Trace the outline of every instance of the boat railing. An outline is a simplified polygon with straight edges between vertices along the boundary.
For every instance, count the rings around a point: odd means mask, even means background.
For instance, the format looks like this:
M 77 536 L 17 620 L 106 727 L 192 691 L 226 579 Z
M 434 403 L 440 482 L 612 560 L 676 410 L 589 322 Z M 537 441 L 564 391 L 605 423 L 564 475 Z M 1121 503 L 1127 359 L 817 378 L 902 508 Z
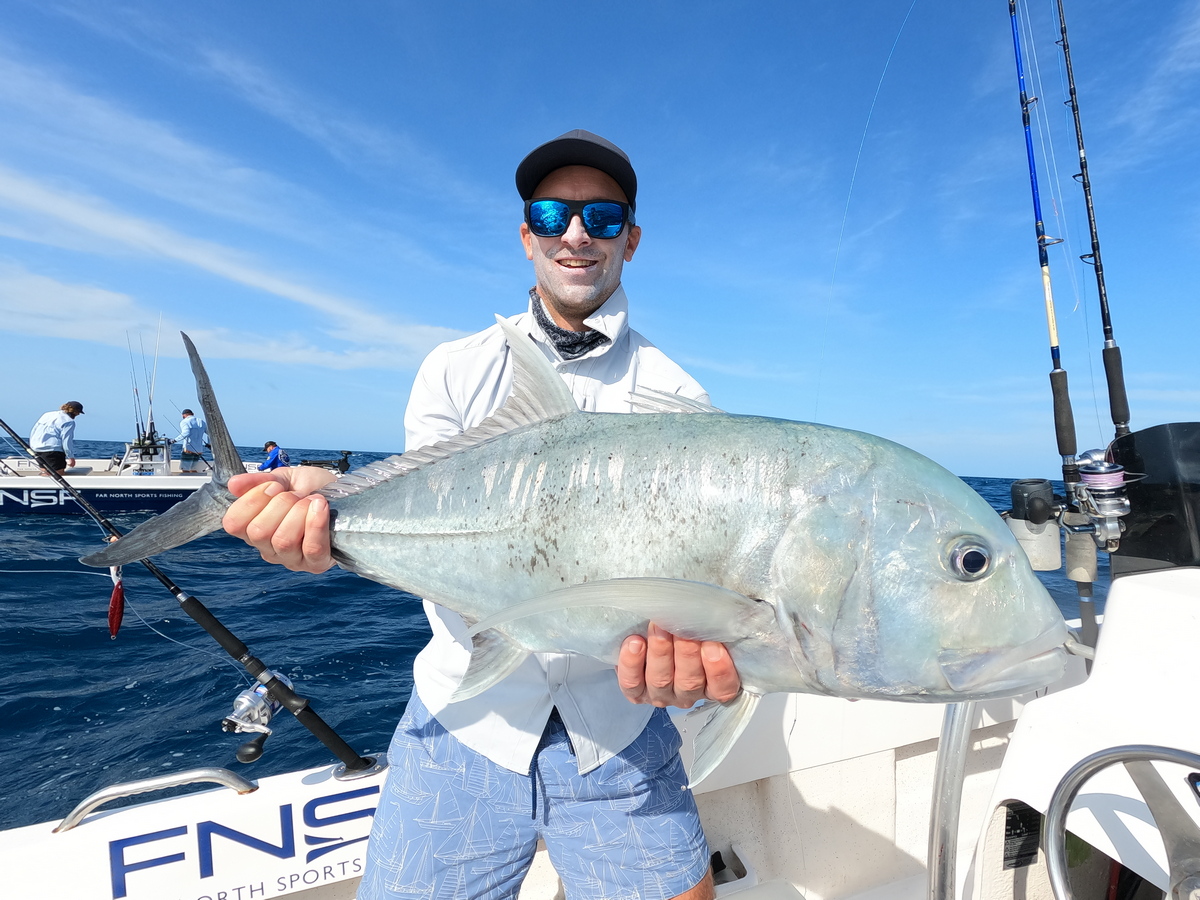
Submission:
M 171 475 L 171 466 L 170 443 L 145 443 L 131 442 L 125 444 L 125 450 L 117 466 L 117 474 L 127 474 L 153 476 Z
M 40 467 L 32 460 L 16 457 L 12 457 L 5 459 L 0 459 L 0 473 L 21 477 L 31 473 L 36 473 L 40 471 Z
M 83 800 L 53 829 L 53 833 L 60 833 L 69 830 L 79 824 L 89 812 L 112 800 L 189 784 L 213 783 L 228 787 L 243 795 L 258 789 L 256 784 L 227 769 L 219 767 L 204 767 L 182 772 L 113 785 L 96 791 Z

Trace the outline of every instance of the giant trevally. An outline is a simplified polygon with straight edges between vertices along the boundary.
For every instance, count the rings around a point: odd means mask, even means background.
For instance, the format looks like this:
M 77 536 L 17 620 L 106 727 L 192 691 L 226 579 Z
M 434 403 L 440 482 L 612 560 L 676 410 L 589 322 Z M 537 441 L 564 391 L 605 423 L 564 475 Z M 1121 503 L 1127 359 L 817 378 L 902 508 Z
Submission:
M 913 450 L 871 435 L 821 425 L 724 413 L 671 395 L 637 394 L 641 414 L 583 413 L 565 384 L 530 338 L 498 316 L 515 363 L 512 395 L 491 418 L 457 437 L 355 470 L 322 489 L 330 502 L 332 555 L 342 567 L 445 606 L 463 616 L 471 628 L 474 653 L 455 697 L 475 696 L 513 671 L 532 652 L 576 652 L 614 663 L 622 640 L 655 623 L 680 636 L 726 643 L 744 687 L 736 699 L 718 706 L 697 740 L 693 782 L 714 768 L 740 732 L 763 694 L 777 691 L 944 702 L 1013 694 L 1049 684 L 1064 670 L 1065 622 L 1002 519 L 963 481 Z M 214 480 L 189 499 L 82 561 L 93 566 L 118 565 L 151 555 L 217 529 L 231 498 L 224 484 L 242 469 L 198 353 L 184 335 L 216 460 Z

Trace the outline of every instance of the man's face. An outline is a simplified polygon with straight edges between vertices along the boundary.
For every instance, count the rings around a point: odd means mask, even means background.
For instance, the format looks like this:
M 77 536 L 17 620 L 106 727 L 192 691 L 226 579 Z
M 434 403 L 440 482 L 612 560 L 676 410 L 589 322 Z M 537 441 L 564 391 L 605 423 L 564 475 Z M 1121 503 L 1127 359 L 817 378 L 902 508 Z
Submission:
M 551 315 L 559 326 L 577 331 L 588 330 L 582 321 L 601 306 L 620 284 L 623 262 L 631 260 L 640 239 L 640 226 L 627 226 L 616 239 L 597 239 L 589 237 L 579 216 L 573 216 L 566 232 L 562 236 L 550 238 L 534 235 L 523 221 L 519 232 L 528 258 L 533 261 L 538 293 L 545 301 Z M 625 194 L 611 177 L 596 169 L 583 166 L 568 166 L 551 172 L 537 187 L 533 198 L 553 198 L 584 201 L 599 200 L 627 201 Z

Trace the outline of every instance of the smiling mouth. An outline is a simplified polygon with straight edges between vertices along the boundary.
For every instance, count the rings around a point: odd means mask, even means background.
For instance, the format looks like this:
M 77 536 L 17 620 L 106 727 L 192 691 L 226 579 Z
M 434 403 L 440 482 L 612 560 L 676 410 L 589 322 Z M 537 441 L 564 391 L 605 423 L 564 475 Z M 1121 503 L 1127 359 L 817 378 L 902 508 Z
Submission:
M 556 260 L 559 265 L 568 268 L 575 268 L 579 269 L 592 267 L 596 264 L 596 260 L 572 258 Z

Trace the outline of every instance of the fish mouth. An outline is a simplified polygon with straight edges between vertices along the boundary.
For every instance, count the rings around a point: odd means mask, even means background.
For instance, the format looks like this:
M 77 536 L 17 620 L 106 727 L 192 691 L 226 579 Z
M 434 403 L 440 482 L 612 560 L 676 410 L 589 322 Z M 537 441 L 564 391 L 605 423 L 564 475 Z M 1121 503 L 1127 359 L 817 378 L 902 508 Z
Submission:
M 1019 692 L 1044 686 L 1061 678 L 1065 670 L 1066 652 L 1063 646 L 1069 634 L 1064 622 L 1045 631 L 1033 640 L 1012 648 L 981 650 L 948 650 L 938 653 L 938 662 L 943 675 L 952 690 L 959 692 L 986 693 L 990 695 Z

